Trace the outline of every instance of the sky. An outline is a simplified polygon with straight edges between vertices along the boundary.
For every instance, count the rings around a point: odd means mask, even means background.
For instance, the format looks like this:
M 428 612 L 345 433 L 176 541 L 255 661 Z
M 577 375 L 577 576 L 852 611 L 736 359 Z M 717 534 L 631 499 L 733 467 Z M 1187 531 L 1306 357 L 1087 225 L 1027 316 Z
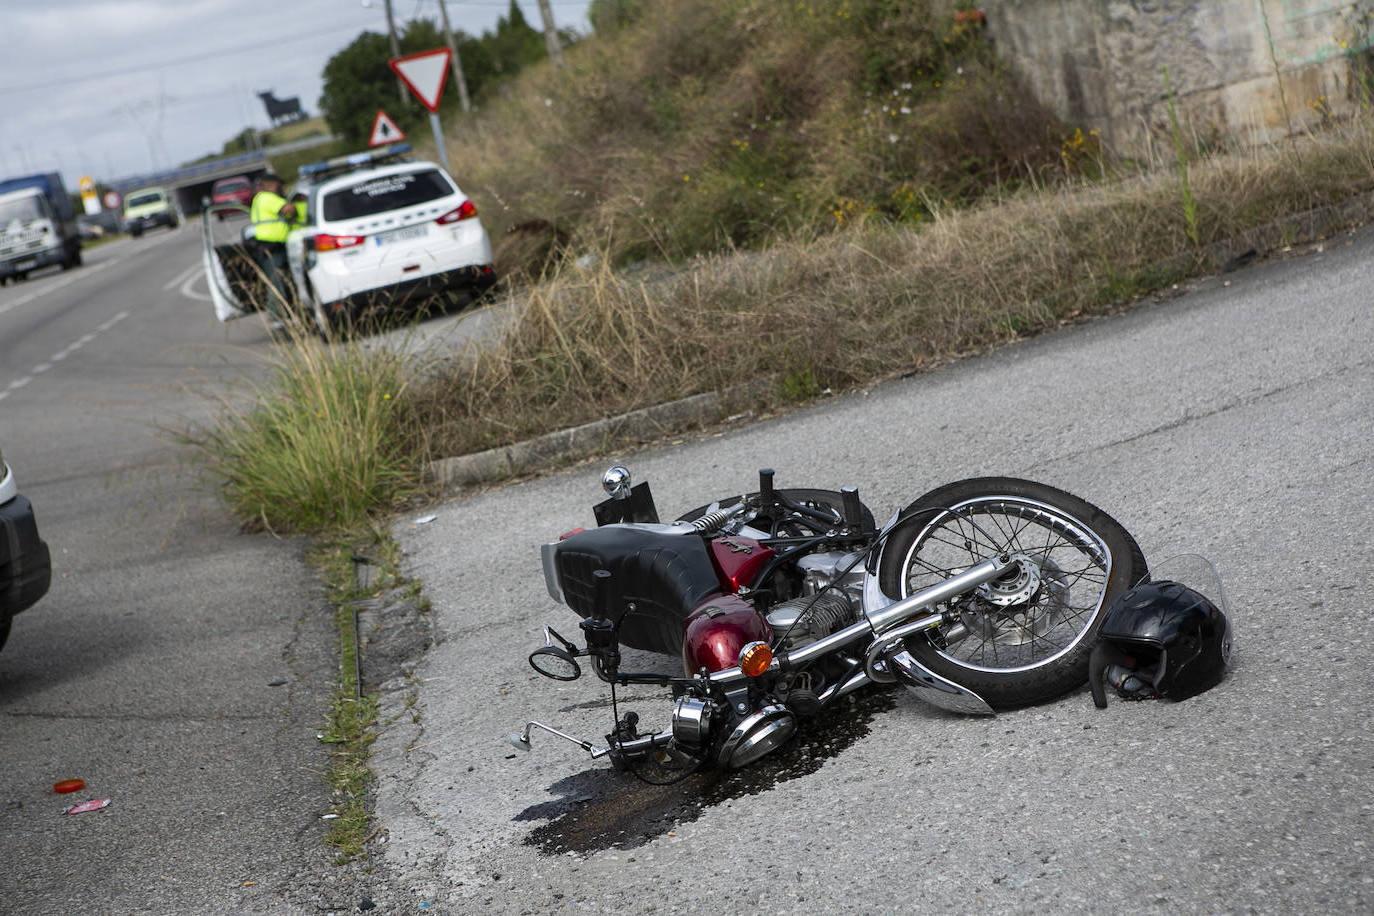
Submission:
M 221 150 L 225 142 L 246 127 L 268 128 L 266 111 L 255 93 L 270 90 L 279 98 L 298 97 L 309 115 L 318 115 L 324 65 L 364 30 L 386 34 L 385 0 L 0 0 L 0 177 L 58 170 L 71 190 L 84 174 L 103 182 L 159 170 Z M 445 0 L 452 29 L 476 36 L 493 29 L 511 0 Z M 549 0 L 556 26 L 587 33 L 587 0 Z M 440 19 L 438 0 L 392 0 L 398 31 L 412 18 Z M 536 0 L 516 0 L 526 20 L 536 29 L 543 27 Z

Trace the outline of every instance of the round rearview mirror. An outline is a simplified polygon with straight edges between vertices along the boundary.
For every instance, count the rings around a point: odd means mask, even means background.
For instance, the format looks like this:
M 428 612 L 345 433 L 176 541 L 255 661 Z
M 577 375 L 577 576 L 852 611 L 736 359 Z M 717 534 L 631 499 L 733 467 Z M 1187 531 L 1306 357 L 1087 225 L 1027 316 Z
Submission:
M 529 664 L 543 676 L 562 681 L 571 681 L 580 678 L 580 667 L 571 654 L 561 648 L 553 646 L 545 646 L 533 652 L 529 657 Z
M 631 475 L 629 470 L 621 465 L 613 465 L 604 472 L 602 480 L 603 489 L 612 499 L 624 499 L 630 497 L 631 485 Z

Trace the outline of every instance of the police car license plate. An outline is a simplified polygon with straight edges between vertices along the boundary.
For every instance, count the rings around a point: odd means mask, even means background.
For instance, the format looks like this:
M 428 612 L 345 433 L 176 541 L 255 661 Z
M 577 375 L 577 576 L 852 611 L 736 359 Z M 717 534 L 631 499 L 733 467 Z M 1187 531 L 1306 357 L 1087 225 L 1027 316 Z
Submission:
M 374 237 L 378 245 L 384 245 L 424 237 L 428 232 L 428 226 L 424 224 L 413 226 L 382 233 Z

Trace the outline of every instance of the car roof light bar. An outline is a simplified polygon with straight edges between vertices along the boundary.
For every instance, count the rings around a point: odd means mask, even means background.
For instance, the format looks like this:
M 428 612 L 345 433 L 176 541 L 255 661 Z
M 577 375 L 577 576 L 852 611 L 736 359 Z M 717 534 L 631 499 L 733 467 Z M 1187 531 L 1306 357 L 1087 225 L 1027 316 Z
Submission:
M 303 178 L 309 176 L 316 176 L 331 172 L 347 170 L 378 163 L 398 157 L 411 150 L 410 143 L 402 142 L 383 148 L 336 157 L 324 161 L 302 165 L 298 169 L 298 175 Z

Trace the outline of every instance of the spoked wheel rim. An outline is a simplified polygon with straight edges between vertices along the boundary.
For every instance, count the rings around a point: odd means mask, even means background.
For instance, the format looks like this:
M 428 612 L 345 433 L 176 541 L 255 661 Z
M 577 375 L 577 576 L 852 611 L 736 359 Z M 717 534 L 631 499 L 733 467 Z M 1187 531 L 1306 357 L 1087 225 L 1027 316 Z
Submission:
M 1049 665 L 1077 648 L 1101 613 L 1112 570 L 1112 554 L 1106 543 L 1081 520 L 1044 502 L 1019 497 L 985 496 L 958 503 L 939 513 L 919 531 L 903 559 L 902 597 L 906 597 L 990 557 L 1006 553 L 1014 562 L 1006 575 L 945 607 L 957 620 L 931 641 L 936 652 L 952 663 L 973 670 L 995 673 L 1026 671 Z

